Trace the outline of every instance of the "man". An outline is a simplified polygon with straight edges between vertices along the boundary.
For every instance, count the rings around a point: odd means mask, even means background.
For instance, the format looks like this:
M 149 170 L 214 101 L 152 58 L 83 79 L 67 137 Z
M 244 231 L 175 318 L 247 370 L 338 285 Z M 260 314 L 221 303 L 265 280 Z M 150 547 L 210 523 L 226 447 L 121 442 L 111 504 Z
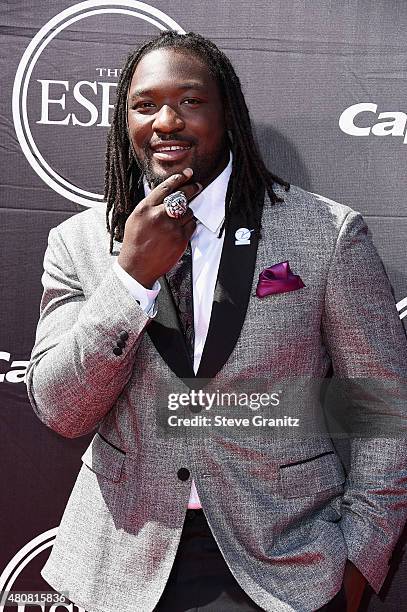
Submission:
M 86 453 L 43 575 L 53 587 L 90 612 L 265 610 L 269 611 L 356 610 L 366 581 L 378 592 L 386 576 L 388 561 L 406 518 L 406 445 L 403 439 L 352 437 L 350 470 L 346 477 L 330 438 L 322 434 L 291 439 L 282 435 L 246 436 L 226 428 L 197 435 L 165 435 L 160 427 L 160 389 L 230 388 L 253 379 L 324 378 L 332 364 L 335 374 L 348 380 L 369 377 L 393 381 L 400 390 L 406 377 L 407 350 L 405 336 L 393 302 L 391 288 L 358 212 L 290 186 L 267 170 L 254 143 L 249 116 L 238 79 L 228 59 L 211 42 L 198 35 L 167 32 L 148 42 L 130 56 L 119 81 L 117 103 L 108 141 L 106 178 L 107 226 L 110 233 L 110 252 L 102 207 L 85 211 L 51 230 L 44 265 L 44 291 L 36 340 L 27 374 L 28 394 L 40 420 L 63 436 L 77 437 L 98 429 Z M 308 388 L 300 396 L 308 409 L 321 412 L 317 399 Z M 369 419 L 375 413 L 375 401 L 364 396 L 357 401 Z M 406 407 L 397 401 L 397 391 L 391 402 L 392 414 L 405 419 Z M 191 205 L 185 212 L 182 192 Z

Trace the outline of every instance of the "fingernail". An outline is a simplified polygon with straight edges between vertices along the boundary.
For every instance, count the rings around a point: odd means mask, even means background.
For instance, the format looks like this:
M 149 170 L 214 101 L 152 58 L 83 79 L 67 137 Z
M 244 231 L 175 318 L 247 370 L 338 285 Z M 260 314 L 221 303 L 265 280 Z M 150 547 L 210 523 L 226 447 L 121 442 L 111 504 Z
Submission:
M 203 188 L 203 187 L 199 182 L 196 182 L 196 184 L 199 188 L 200 192 Z
M 192 168 L 186 168 L 185 170 L 184 168 L 183 174 L 188 177 L 191 177 L 193 173 L 193 172 Z

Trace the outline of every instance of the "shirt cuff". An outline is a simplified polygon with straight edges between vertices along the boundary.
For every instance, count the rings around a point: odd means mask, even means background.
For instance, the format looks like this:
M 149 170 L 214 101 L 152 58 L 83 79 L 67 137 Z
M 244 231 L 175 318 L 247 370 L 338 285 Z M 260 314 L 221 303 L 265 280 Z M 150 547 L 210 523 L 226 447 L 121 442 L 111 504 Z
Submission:
M 161 287 L 158 281 L 155 282 L 152 289 L 148 289 L 146 288 L 124 270 L 120 265 L 116 259 L 113 265 L 113 269 L 122 283 L 123 283 L 135 300 L 148 316 L 154 317 L 157 311 L 155 307 L 155 301 Z

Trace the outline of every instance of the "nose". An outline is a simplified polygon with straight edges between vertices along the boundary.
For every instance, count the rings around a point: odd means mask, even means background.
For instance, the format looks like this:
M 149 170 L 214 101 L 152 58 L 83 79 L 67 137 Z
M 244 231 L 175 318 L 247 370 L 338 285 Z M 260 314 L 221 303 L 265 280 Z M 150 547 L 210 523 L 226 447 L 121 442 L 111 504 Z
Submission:
M 168 105 L 163 105 L 157 114 L 154 120 L 152 127 L 154 131 L 158 132 L 167 133 L 171 133 L 180 131 L 184 129 L 185 125 L 184 121 L 172 107 Z

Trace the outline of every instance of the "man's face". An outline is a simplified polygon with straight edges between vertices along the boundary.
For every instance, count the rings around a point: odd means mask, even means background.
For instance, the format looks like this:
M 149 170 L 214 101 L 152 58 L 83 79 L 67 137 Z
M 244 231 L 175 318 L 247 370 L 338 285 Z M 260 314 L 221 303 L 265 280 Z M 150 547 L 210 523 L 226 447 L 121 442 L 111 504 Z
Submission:
M 225 168 L 229 160 L 229 151 L 223 106 L 218 86 L 201 59 L 190 53 L 171 49 L 159 49 L 150 52 L 141 59 L 134 72 L 128 95 L 128 119 L 129 133 L 139 165 L 151 187 L 155 187 L 172 174 L 180 172 L 190 166 L 194 172 L 192 180 L 200 182 L 205 187 Z

